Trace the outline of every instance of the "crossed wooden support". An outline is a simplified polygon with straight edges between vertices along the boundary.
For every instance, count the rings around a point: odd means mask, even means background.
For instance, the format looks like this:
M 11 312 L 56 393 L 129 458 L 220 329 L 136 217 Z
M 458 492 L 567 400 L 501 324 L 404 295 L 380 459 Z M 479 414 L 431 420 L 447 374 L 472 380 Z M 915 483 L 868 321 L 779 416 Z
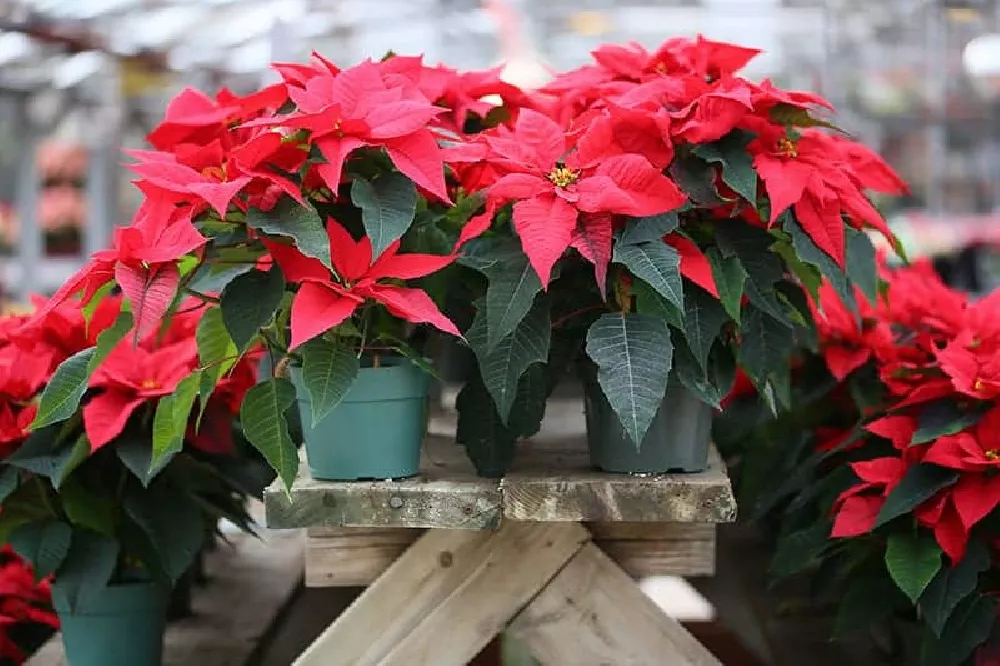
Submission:
M 663 613 L 641 590 L 631 575 L 709 573 L 714 561 L 714 525 L 735 518 L 735 504 L 725 468 L 716 453 L 706 473 L 639 478 L 595 472 L 589 467 L 578 408 L 566 410 L 568 424 L 550 429 L 524 446 L 510 473 L 501 480 L 478 478 L 452 437 L 430 437 L 425 445 L 421 477 L 399 481 L 328 482 L 311 479 L 304 464 L 291 494 L 276 485 L 264 494 L 269 528 L 308 528 L 306 582 L 317 586 L 370 584 L 366 591 L 300 656 L 293 666 L 463 666 L 503 631 L 523 643 L 545 666 L 715 666 L 721 663 L 676 621 Z

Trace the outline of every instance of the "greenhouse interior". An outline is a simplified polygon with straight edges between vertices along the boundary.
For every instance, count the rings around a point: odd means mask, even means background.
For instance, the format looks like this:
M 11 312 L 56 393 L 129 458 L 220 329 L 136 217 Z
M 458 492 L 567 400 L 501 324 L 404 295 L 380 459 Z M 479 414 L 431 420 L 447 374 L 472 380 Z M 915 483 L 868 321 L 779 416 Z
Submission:
M 1000 0 L 4 0 L 0 18 L 0 666 L 1000 666 Z

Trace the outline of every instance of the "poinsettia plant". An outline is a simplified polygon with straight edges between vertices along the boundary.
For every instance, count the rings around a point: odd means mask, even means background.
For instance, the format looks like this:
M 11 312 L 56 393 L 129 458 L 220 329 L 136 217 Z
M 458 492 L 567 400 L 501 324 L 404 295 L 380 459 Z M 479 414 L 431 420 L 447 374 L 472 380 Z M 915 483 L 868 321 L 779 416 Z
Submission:
M 718 408 L 740 366 L 775 407 L 789 402 L 788 353 L 796 341 L 815 336 L 806 294 L 815 294 L 822 278 L 829 279 L 853 306 L 855 284 L 873 299 L 877 288 L 874 250 L 865 229 L 892 236 L 866 195 L 870 191 L 902 193 L 905 184 L 871 151 L 841 134 L 821 117 L 830 105 L 817 95 L 780 90 L 768 81 L 753 83 L 736 74 L 758 51 L 702 39 L 671 39 L 653 54 L 636 45 L 602 47 L 593 53 L 595 63 L 555 77 L 512 122 L 489 128 L 449 148 L 449 158 L 461 184 L 484 190 L 484 210 L 461 230 L 462 263 L 483 274 L 473 324 L 465 333 L 479 360 L 480 371 L 459 398 L 459 434 L 482 470 L 503 471 L 516 439 L 536 432 L 547 394 L 569 364 L 580 361 L 595 364 L 598 383 L 632 442 L 639 446 L 671 382 L 677 380 L 705 402 Z
M 820 594 L 842 602 L 835 628 L 840 635 L 900 616 L 918 619 L 923 630 L 920 658 L 925 665 L 963 664 L 986 658 L 989 647 L 975 649 L 991 637 L 996 618 L 995 550 L 1000 489 L 994 472 L 1000 447 L 1000 387 L 995 369 L 1000 349 L 1000 291 L 974 301 L 944 285 L 927 262 L 882 272 L 888 286 L 885 297 L 871 303 L 856 293 L 861 316 L 856 318 L 829 284 L 823 286 L 816 316 L 820 339 L 819 354 L 806 354 L 795 383 L 795 407 L 779 421 L 746 417 L 754 412 L 752 395 L 732 398 L 738 405 L 722 417 L 716 434 L 724 446 L 739 444 L 745 505 L 777 532 L 777 550 L 771 572 L 778 578 L 821 566 L 825 573 Z M 780 469 L 786 480 L 776 488 L 771 480 Z
M 249 494 L 260 494 L 273 477 L 264 462 L 240 439 L 236 418 L 243 395 L 256 380 L 254 356 L 245 356 L 218 384 L 213 395 L 199 401 L 197 389 L 203 372 L 195 340 L 198 333 L 220 324 L 198 302 L 188 303 L 167 324 L 134 340 L 126 339 L 134 317 L 119 296 L 103 295 L 87 309 L 75 298 L 57 304 L 35 301 L 42 316 L 11 315 L 0 318 L 0 539 L 28 560 L 40 578 L 55 574 L 54 592 L 72 604 L 111 582 L 150 579 L 173 583 L 187 570 L 223 517 L 250 531 L 252 527 L 244 504 Z M 65 382 L 92 365 L 99 366 L 71 397 Z

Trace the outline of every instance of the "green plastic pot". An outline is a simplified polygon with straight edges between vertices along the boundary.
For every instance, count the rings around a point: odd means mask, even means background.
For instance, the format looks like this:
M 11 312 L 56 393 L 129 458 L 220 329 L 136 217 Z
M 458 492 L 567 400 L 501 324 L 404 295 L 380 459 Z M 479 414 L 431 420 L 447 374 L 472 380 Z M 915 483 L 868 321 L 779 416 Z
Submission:
M 53 600 L 60 622 L 66 658 L 69 666 L 161 666 L 163 659 L 163 636 L 166 626 L 166 613 L 170 590 L 164 585 L 146 582 L 109 585 L 95 594 L 81 597 L 72 611 L 63 595 L 55 594 Z
M 671 472 L 699 472 L 707 469 L 711 438 L 712 407 L 703 402 L 672 377 L 669 381 L 666 394 L 647 432 L 638 448 L 628 435 L 600 387 L 592 370 L 583 372 L 587 439 L 592 465 L 606 472 L 649 475 Z
M 296 387 L 308 464 L 313 478 L 325 480 L 357 480 L 403 478 L 418 474 L 421 447 L 426 430 L 429 375 L 406 359 L 385 359 L 380 367 L 362 368 L 340 404 L 317 423 L 313 424 L 310 400 L 299 380 L 297 370 L 291 373 Z

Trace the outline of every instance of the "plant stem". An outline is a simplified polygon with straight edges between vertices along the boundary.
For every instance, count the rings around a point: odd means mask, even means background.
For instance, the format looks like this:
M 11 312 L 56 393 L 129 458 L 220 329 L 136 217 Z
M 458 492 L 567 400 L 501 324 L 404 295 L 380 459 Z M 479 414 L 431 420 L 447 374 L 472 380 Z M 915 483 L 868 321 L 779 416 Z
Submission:
M 274 378 L 284 377 L 287 371 L 287 368 L 292 359 L 291 355 L 284 355 L 281 359 L 275 366 L 272 374 Z
M 366 348 L 371 317 L 372 308 L 368 306 L 364 308 L 362 315 L 362 320 L 361 341 L 358 353 L 358 358 L 361 358 Z
M 190 288 L 191 287 L 185 287 L 184 290 L 189 294 L 207 303 L 212 303 L 217 304 L 221 302 L 219 298 L 213 297 L 203 293 Z
M 600 310 L 605 308 L 605 304 L 598 304 L 594 305 L 590 305 L 573 311 L 561 317 L 552 323 L 552 328 L 558 328 L 574 317 L 596 310 Z

